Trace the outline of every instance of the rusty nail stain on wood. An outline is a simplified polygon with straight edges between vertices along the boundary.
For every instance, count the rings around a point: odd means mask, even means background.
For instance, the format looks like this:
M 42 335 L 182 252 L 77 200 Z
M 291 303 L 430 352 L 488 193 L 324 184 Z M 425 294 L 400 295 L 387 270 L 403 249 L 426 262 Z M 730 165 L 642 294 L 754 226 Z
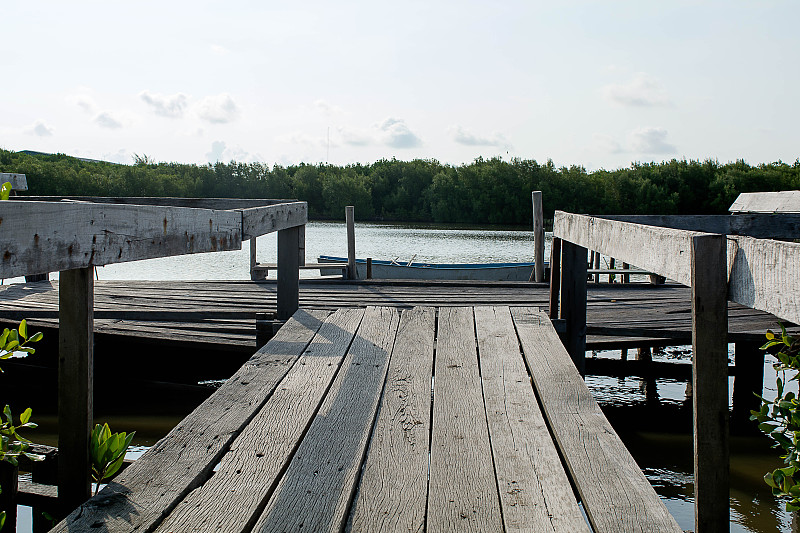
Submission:
M 165 235 L 167 232 L 168 221 L 166 217 L 165 217 L 163 221 L 163 229 Z
M 35 245 L 38 245 L 39 241 L 39 236 L 40 235 L 36 234 L 34 236 L 34 241 Z
M 10 260 L 11 257 L 11 253 L 7 250 L 6 250 L 3 257 L 4 261 L 6 261 Z

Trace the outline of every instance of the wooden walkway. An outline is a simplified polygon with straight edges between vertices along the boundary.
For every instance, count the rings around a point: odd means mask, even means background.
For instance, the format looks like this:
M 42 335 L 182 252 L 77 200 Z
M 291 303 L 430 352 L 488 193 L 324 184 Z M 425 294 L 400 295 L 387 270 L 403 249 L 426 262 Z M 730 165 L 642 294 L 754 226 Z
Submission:
M 96 281 L 94 325 L 96 334 L 152 339 L 162 343 L 190 346 L 200 343 L 209 348 L 237 349 L 248 356 L 255 348 L 255 313 L 276 310 L 276 282 L 229 281 L 221 282 L 189 281 Z M 588 288 L 588 348 L 620 348 L 647 345 L 676 345 L 691 343 L 691 315 L 690 288 L 676 284 L 656 286 L 645 284 L 590 284 Z M 549 294 L 547 285 L 522 282 L 403 282 L 391 281 L 349 282 L 338 280 L 300 280 L 300 307 L 306 309 L 360 308 L 371 305 L 396 307 L 485 305 L 534 306 L 547 309 Z M 26 317 L 36 328 L 55 328 L 58 322 L 58 282 L 41 282 L 7 286 L 0 293 L 0 321 L 18 321 Z M 769 314 L 730 302 L 729 307 L 729 340 L 763 340 L 765 330 L 777 328 L 777 319 Z
M 299 310 L 278 334 L 212 396 L 95 497 L 73 512 L 55 531 L 462 531 L 590 531 L 582 516 L 572 483 L 594 531 L 681 531 L 603 415 L 560 342 L 547 316 L 534 307 L 470 306 L 397 308 L 383 307 Z

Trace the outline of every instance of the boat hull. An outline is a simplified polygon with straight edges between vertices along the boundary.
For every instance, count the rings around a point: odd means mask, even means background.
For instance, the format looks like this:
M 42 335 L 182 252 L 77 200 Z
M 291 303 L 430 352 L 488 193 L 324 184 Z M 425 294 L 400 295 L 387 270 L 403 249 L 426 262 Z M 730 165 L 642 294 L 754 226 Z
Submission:
M 530 281 L 534 263 L 496 263 L 474 264 L 396 263 L 384 260 L 372 260 L 372 279 L 408 279 L 431 280 L 461 280 L 484 281 Z M 366 259 L 356 259 L 357 279 L 366 279 Z M 338 263 L 347 262 L 346 258 L 327 256 L 319 256 L 318 263 L 334 262 Z M 320 269 L 320 275 L 341 275 L 341 268 Z

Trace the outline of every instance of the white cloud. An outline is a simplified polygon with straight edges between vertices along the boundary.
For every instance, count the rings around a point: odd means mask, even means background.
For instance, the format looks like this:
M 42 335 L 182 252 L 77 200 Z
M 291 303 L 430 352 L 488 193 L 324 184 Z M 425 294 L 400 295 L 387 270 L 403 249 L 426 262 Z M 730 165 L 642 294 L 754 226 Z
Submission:
M 77 106 L 85 113 L 90 114 L 94 114 L 98 107 L 95 103 L 93 99 L 89 96 L 85 94 L 75 94 L 67 97 L 66 100 L 70 103 Z
M 658 106 L 666 106 L 671 104 L 666 91 L 656 79 L 644 73 L 638 73 L 630 82 L 623 84 L 612 84 L 608 85 L 603 88 L 603 93 L 606 98 L 619 104 L 629 106 L 649 107 Z
M 510 145 L 503 135 L 499 133 L 493 133 L 488 136 L 480 136 L 468 130 L 459 125 L 455 126 L 451 126 L 448 130 L 452 139 L 457 143 L 468 146 L 495 146 L 510 147 Z
M 230 52 L 228 49 L 221 45 L 216 44 L 212 44 L 210 47 L 213 53 L 219 56 L 223 56 L 228 54 Z
M 116 152 L 111 152 L 103 153 L 100 158 L 101 160 L 123 164 L 130 164 L 132 161 L 132 155 L 124 149 L 120 149 Z
M 25 133 L 32 134 L 41 137 L 48 137 L 53 135 L 54 131 L 52 127 L 48 126 L 42 121 L 37 121 L 32 125 L 25 129 Z
M 322 99 L 319 99 L 314 102 L 315 109 L 316 108 L 327 115 L 336 115 L 344 113 L 340 106 L 333 105 Z
M 374 140 L 371 135 L 366 132 L 344 128 L 338 128 L 338 133 L 343 143 L 350 146 L 367 146 L 373 144 Z
M 178 118 L 182 117 L 188 105 L 188 100 L 186 95 L 179 93 L 172 95 L 163 95 L 152 93 L 146 90 L 140 93 L 139 96 L 144 102 L 148 104 L 157 115 L 172 118 Z
M 104 128 L 113 129 L 117 129 L 122 128 L 123 124 L 120 119 L 110 112 L 106 111 L 100 113 L 94 117 L 93 122 Z
M 207 97 L 198 104 L 197 111 L 200 118 L 209 122 L 220 124 L 232 122 L 239 116 L 240 109 L 230 95 L 226 93 Z
M 378 129 L 381 131 L 383 144 L 395 148 L 412 148 L 422 145 L 422 141 L 416 134 L 412 132 L 403 119 L 389 118 L 382 123 L 378 125 Z
M 616 154 L 626 152 L 618 141 L 607 135 L 596 134 L 593 135 L 594 145 L 597 150 L 606 153 Z
M 240 162 L 256 162 L 264 159 L 258 154 L 251 154 L 239 147 L 228 147 L 224 141 L 213 141 L 210 152 L 206 153 L 206 159 L 210 163 L 235 161 Z
M 663 154 L 673 154 L 677 152 L 677 148 L 673 145 L 666 142 L 668 132 L 665 129 L 656 127 L 645 127 L 634 131 L 630 135 L 630 143 L 633 151 L 642 153 Z

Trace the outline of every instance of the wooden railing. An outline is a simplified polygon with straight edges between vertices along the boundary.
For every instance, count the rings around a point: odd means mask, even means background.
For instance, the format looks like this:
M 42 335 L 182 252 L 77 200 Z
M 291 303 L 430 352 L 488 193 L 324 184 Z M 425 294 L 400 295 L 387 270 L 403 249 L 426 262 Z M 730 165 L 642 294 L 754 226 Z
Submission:
M 0 279 L 59 270 L 59 465 L 58 469 L 59 505 L 63 510 L 72 509 L 87 499 L 90 491 L 89 437 L 93 422 L 93 266 L 160 257 L 241 249 L 243 240 L 278 231 L 278 268 L 277 311 L 279 319 L 288 319 L 298 308 L 299 284 L 298 264 L 307 220 L 307 204 L 303 202 L 268 200 L 146 198 L 57 198 L 26 197 L 0 203 Z
M 800 244 L 770 240 L 774 238 L 795 238 L 800 236 L 800 214 L 740 214 L 716 216 L 589 216 L 555 211 L 554 250 L 551 261 L 552 276 L 551 307 L 565 323 L 567 348 L 578 368 L 583 369 L 585 359 L 587 276 L 587 248 L 691 286 L 692 304 L 694 447 L 695 532 L 727 531 L 729 527 L 729 497 L 727 300 L 771 313 L 782 319 L 797 323 L 800 319 L 800 300 L 797 296 L 800 283 Z

